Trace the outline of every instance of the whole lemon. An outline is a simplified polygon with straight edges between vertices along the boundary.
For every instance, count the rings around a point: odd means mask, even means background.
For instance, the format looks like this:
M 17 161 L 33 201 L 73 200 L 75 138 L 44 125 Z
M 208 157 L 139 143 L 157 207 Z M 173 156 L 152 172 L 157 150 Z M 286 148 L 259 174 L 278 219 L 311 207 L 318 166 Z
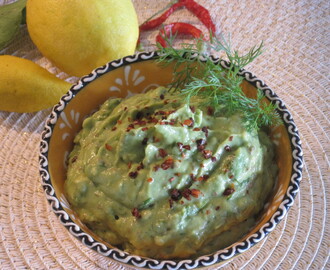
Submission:
M 5 111 L 22 113 L 39 111 L 50 107 L 56 104 L 60 99 L 70 88 L 71 84 L 58 78 L 32 61 L 9 55 L 0 55 L 0 110 Z
M 42 54 L 52 61 L 58 67 L 70 75 L 79 76 L 85 75 L 89 73 L 95 68 L 108 62 L 134 53 L 139 33 L 137 17 L 133 4 L 130 0 L 28 0 L 26 9 L 27 15 L 27 25 L 30 37 Z

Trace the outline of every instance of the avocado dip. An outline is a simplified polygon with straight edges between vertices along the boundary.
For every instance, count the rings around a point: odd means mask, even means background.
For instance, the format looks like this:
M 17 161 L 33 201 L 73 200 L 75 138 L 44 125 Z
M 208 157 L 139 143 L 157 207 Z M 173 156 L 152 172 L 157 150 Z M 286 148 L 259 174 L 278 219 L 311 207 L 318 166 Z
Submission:
M 189 258 L 215 251 L 229 245 L 238 240 L 253 226 L 255 217 L 263 208 L 276 180 L 277 168 L 274 158 L 274 145 L 264 131 L 247 130 L 240 116 L 236 115 L 228 117 L 219 116 L 198 97 L 192 98 L 188 106 L 180 93 L 168 93 L 167 88 L 161 87 L 146 93 L 133 96 L 126 99 L 113 98 L 106 101 L 97 112 L 84 120 L 82 129 L 74 140 L 75 146 L 69 156 L 67 178 L 64 186 L 69 201 L 82 222 L 105 241 L 133 254 L 155 258 Z

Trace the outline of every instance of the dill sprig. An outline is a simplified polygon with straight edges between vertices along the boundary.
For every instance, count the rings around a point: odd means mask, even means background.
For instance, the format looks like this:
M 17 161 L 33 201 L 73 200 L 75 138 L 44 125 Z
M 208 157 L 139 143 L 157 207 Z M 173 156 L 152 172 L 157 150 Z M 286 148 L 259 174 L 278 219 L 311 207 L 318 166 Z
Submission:
M 262 53 L 263 43 L 261 42 L 259 46 L 254 46 L 246 54 L 241 55 L 236 51 L 232 51 L 231 44 L 224 39 L 220 40 L 214 37 L 209 38 L 212 41 L 206 41 L 198 38 L 195 43 L 184 43 L 180 44 L 180 48 L 174 48 L 173 41 L 175 37 L 171 36 L 168 38 L 164 37 L 169 47 L 164 48 L 158 44 L 158 48 L 160 52 L 160 58 L 156 61 L 165 65 L 174 64 L 174 77 L 170 87 L 170 91 L 179 91 L 185 96 L 188 103 L 193 96 L 198 96 L 202 97 L 206 100 L 205 105 L 212 106 L 217 114 L 222 114 L 228 116 L 238 113 L 242 115 L 244 123 L 249 130 L 254 129 L 259 129 L 264 126 L 276 125 L 280 122 L 278 113 L 276 111 L 276 105 L 271 103 L 266 103 L 263 92 L 257 88 L 257 95 L 256 99 L 247 97 L 240 86 L 244 78 L 238 75 L 239 71 L 251 62 Z M 219 63 L 219 58 L 215 59 L 211 59 L 208 54 L 209 50 L 219 53 L 224 53 L 229 64 L 229 68 L 222 67 Z

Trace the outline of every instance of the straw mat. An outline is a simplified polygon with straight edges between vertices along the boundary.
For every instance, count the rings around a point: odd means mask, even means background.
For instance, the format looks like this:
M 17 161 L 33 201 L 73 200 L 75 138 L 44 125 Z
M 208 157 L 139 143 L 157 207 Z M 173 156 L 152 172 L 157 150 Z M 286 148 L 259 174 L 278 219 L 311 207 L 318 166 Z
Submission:
M 223 269 L 330 269 L 329 255 L 330 233 L 329 219 L 330 197 L 330 171 L 329 167 L 330 139 L 329 103 L 330 75 L 329 69 L 330 49 L 330 2 L 326 0 L 313 1 L 301 0 L 240 1 L 236 0 L 196 0 L 209 9 L 220 33 L 231 33 L 233 47 L 243 52 L 263 40 L 266 50 L 256 61 L 247 68 L 264 81 L 282 98 L 291 112 L 298 127 L 302 141 L 304 153 L 304 168 L 300 191 L 293 206 L 286 217 L 268 237 L 243 254 L 230 260 L 224 264 Z M 38 169 L 38 152 L 40 136 L 46 118 L 51 110 L 46 110 L 37 113 L 23 114 L 0 112 L 0 269 L 129 269 L 109 260 L 84 246 L 63 227 L 51 211 L 41 187 Z M 11 54 L 30 59 L 70 82 L 75 82 L 77 78 L 71 78 L 56 68 L 40 54 L 29 38 L 26 28 L 22 27 L 20 32 L 12 43 L 4 50 L 0 54 Z M 169 1 L 156 0 L 134 0 L 140 24 L 163 6 Z M 168 22 L 181 21 L 192 23 L 205 31 L 204 26 L 186 10 L 179 10 Z M 153 42 L 157 31 L 151 31 L 142 36 L 143 42 Z M 0 0 L 0 5 L 5 3 Z

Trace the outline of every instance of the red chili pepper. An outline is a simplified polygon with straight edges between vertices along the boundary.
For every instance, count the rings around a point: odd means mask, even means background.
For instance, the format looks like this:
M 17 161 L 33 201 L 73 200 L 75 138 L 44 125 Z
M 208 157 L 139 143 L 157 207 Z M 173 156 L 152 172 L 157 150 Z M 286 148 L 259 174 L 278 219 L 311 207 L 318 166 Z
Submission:
M 216 29 L 215 30 L 215 25 L 212 20 L 210 14 L 208 10 L 193 0 L 179 0 L 178 4 L 181 3 L 183 3 L 185 7 L 197 17 L 207 28 L 209 30 L 213 33 L 215 33 Z
M 166 47 L 166 43 L 163 37 L 163 36 L 167 36 L 178 34 L 186 34 L 191 35 L 196 38 L 200 38 L 203 37 L 202 31 L 190 24 L 186 23 L 175 22 L 177 23 L 172 23 L 164 26 L 164 27 L 156 37 L 156 42 L 160 43 L 161 47 Z
M 180 8 L 185 6 L 185 4 L 182 0 L 181 2 L 173 4 L 171 7 L 160 16 L 156 18 L 145 22 L 141 25 L 140 26 L 140 31 L 143 31 L 150 30 L 159 26 L 163 23 L 164 23 L 167 18 L 175 11 Z

